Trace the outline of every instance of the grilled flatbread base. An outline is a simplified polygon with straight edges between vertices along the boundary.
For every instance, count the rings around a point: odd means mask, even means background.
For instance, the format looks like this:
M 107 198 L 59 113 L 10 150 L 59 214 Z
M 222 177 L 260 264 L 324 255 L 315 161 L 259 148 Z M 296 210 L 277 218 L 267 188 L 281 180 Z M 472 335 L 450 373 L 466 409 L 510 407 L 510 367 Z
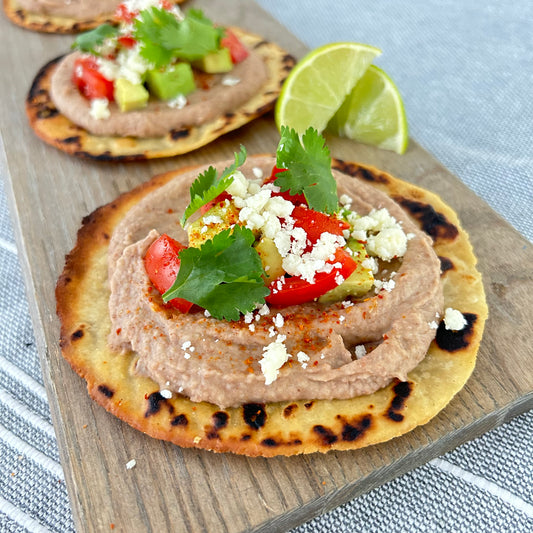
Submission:
M 225 114 L 206 124 L 171 131 L 163 137 L 144 138 L 103 136 L 96 136 L 75 124 L 59 112 L 52 101 L 49 93 L 51 76 L 61 57 L 54 59 L 41 69 L 34 80 L 26 100 L 26 111 L 31 126 L 39 137 L 49 144 L 63 151 L 80 158 L 104 161 L 133 161 L 174 156 L 190 152 L 211 142 L 222 135 L 238 128 L 269 111 L 273 108 L 284 81 L 295 63 L 295 59 L 279 46 L 238 28 L 231 28 L 247 46 L 261 55 L 266 63 L 269 73 L 268 81 L 256 95 L 232 113 Z
M 3 0 L 4 11 L 7 17 L 15 24 L 29 30 L 46 33 L 69 34 L 77 33 L 87 31 L 105 23 L 110 24 L 116 24 L 116 20 L 113 17 L 113 12 L 107 13 L 102 13 L 100 16 L 84 20 L 65 17 L 54 16 L 27 11 L 20 6 L 16 0 Z M 174 0 L 175 3 L 181 3 L 185 0 Z
M 488 311 L 482 281 L 470 243 L 453 210 L 435 195 L 371 167 L 334 160 L 333 166 L 356 179 L 369 181 L 398 201 L 434 240 L 434 248 L 442 263 L 445 306 L 460 310 L 469 322 L 461 332 L 451 332 L 440 325 L 427 356 L 404 382 L 397 381 L 373 394 L 346 400 L 316 400 L 244 405 L 238 408 L 222 409 L 205 402 L 196 403 L 178 395 L 166 400 L 159 393 L 159 387 L 152 380 L 134 375 L 130 370 L 135 358 L 133 353 L 122 355 L 109 350 L 107 340 L 111 326 L 108 313 L 107 256 L 110 235 L 128 210 L 153 190 L 179 175 L 184 169 L 160 175 L 95 211 L 84 219 L 74 248 L 66 259 L 66 266 L 56 286 L 57 310 L 61 323 L 61 348 L 64 356 L 78 374 L 86 380 L 90 396 L 107 410 L 137 429 L 155 438 L 170 441 L 181 446 L 256 456 L 270 456 L 355 449 L 386 441 L 406 433 L 437 415 L 464 385 L 474 369 L 476 357 Z

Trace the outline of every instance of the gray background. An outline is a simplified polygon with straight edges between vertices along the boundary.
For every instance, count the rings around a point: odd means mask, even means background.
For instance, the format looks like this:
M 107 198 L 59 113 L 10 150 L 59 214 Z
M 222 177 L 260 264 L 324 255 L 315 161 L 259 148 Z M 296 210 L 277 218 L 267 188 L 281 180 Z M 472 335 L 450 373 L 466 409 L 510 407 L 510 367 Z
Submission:
M 383 55 L 375 61 L 396 81 L 405 101 L 411 135 L 531 241 L 533 233 L 533 7 L 531 1 L 497 2 L 414 0 L 410 2 L 384 1 L 258 1 L 310 48 L 341 40 L 369 43 L 382 49 Z M 503 531 L 533 531 L 533 413 L 526 413 L 501 427 L 295 530 L 302 532 Z M 73 525 L 41 374 L 2 182 L 0 182 L 0 280 L 2 295 L 0 306 L 0 532 L 73 531 Z

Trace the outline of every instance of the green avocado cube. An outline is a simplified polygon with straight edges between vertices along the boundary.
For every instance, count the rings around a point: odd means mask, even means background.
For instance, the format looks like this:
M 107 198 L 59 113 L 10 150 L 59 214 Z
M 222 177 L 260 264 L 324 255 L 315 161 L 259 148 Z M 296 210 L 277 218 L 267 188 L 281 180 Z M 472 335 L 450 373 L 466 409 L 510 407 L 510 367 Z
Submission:
M 228 48 L 222 48 L 219 50 L 208 54 L 199 60 L 196 61 L 192 64 L 197 68 L 207 73 L 222 73 L 232 71 L 233 65 L 231 58 L 231 54 Z
M 119 78 L 114 82 L 114 98 L 121 111 L 125 112 L 146 107 L 149 97 L 149 93 L 142 84 L 134 84 L 125 79 Z
M 372 271 L 368 268 L 363 267 L 362 263 L 367 256 L 364 245 L 354 239 L 350 239 L 347 244 L 353 253 L 353 258 L 357 263 L 357 267 L 353 273 L 342 283 L 330 291 L 319 297 L 318 301 L 321 303 L 329 303 L 344 300 L 347 296 L 359 297 L 367 293 L 372 288 L 374 281 L 374 277 Z
M 180 95 L 186 95 L 192 92 L 196 89 L 193 73 L 190 64 L 186 63 L 178 63 L 168 67 L 164 70 L 156 69 L 148 71 L 146 81 L 150 92 L 156 97 L 161 100 L 170 100 Z

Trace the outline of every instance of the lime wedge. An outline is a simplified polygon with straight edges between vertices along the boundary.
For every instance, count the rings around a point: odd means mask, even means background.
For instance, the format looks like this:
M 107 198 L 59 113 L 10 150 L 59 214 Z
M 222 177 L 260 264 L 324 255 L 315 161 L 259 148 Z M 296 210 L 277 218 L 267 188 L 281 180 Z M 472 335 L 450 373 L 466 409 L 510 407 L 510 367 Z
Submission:
M 374 65 L 370 65 L 328 124 L 327 131 L 331 133 L 402 154 L 406 151 L 408 143 L 408 129 L 405 111 L 401 96 L 396 86 L 386 73 Z
M 326 44 L 312 51 L 299 61 L 290 73 L 283 86 L 275 108 L 275 119 L 278 130 L 283 125 L 293 128 L 299 133 L 304 133 L 308 127 L 312 126 L 321 133 L 345 99 L 372 62 L 381 52 L 378 48 L 363 44 L 346 42 Z

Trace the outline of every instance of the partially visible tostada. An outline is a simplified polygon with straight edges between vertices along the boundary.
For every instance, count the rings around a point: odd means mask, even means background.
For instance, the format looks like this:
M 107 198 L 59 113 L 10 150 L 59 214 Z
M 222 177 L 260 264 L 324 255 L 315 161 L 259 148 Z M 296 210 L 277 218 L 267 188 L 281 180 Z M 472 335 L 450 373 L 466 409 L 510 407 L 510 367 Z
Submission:
M 131 2 L 121 3 L 120 24 L 116 26 L 106 24 L 77 37 L 73 45 L 75 51 L 45 65 L 37 75 L 27 96 L 26 109 L 31 126 L 39 137 L 53 146 L 78 157 L 108 161 L 124 161 L 173 156 L 186 153 L 205 145 L 222 135 L 240 127 L 272 109 L 284 81 L 295 62 L 294 58 L 276 44 L 241 29 L 217 26 L 199 10 L 190 9 L 185 12 L 163 0 L 143 0 L 143 9 L 135 9 Z

